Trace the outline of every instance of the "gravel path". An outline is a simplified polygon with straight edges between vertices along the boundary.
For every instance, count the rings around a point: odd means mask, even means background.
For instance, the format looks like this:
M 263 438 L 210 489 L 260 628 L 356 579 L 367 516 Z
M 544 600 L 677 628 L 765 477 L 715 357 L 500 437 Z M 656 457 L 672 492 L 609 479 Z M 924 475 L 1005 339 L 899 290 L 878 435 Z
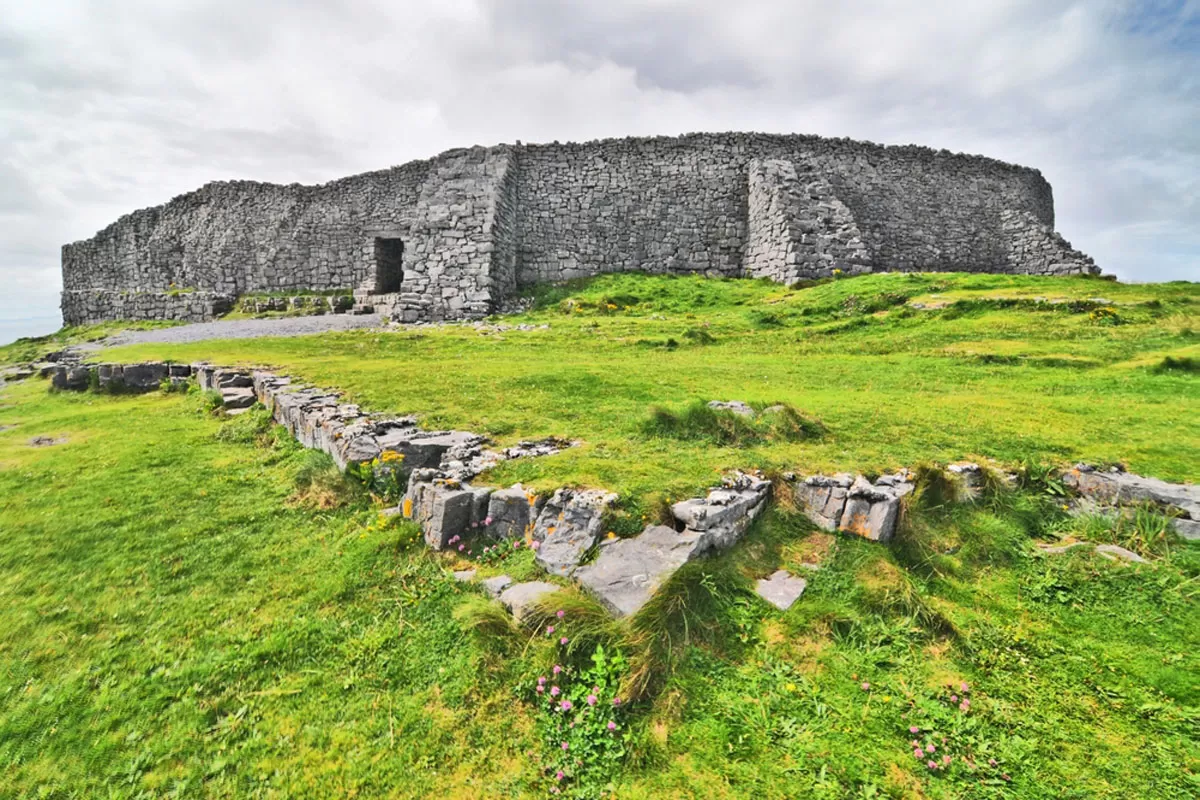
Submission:
M 100 343 L 103 347 L 147 343 L 187 343 L 218 339 L 232 339 L 301 336 L 326 332 L 378 327 L 380 323 L 380 314 L 353 315 L 345 314 L 331 315 L 294 317 L 267 319 L 225 320 L 152 330 L 123 332 L 107 338 Z

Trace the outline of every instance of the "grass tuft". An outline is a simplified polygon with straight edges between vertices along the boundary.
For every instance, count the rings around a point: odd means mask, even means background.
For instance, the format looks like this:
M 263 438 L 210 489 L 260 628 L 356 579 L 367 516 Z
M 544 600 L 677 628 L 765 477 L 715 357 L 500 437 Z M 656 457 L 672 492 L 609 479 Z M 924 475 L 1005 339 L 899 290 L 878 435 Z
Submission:
M 825 426 L 819 421 L 808 417 L 786 404 L 758 405 L 754 418 L 723 409 L 712 408 L 704 401 L 696 400 L 679 410 L 657 407 L 651 410 L 649 418 L 643 425 L 642 431 L 645 436 L 690 441 L 703 441 L 718 446 L 741 447 L 770 442 L 796 442 L 817 439 L 826 433 Z
M 308 450 L 301 455 L 301 465 L 296 474 L 295 481 L 295 490 L 289 499 L 290 503 L 300 507 L 323 510 L 340 508 L 361 499 L 364 493 L 360 485 L 340 471 L 329 456 L 325 452 Z

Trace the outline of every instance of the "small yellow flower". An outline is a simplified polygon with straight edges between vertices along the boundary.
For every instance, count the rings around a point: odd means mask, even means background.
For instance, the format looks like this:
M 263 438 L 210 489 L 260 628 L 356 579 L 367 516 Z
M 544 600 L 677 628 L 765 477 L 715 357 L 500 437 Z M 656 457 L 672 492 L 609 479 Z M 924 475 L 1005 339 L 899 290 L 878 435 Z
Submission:
M 412 519 L 413 503 L 412 499 L 406 497 L 403 502 L 402 507 L 403 517 Z
M 795 692 L 796 688 L 795 684 L 789 682 L 785 687 L 786 691 L 791 692 Z

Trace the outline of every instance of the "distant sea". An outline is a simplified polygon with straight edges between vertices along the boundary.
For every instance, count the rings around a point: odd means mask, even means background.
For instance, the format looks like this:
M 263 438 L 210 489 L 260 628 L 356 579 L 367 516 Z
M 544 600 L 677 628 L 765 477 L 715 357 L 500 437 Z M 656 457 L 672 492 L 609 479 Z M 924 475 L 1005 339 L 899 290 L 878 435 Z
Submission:
M 7 318 L 0 315 L 0 345 L 10 343 L 19 338 L 25 337 L 46 335 L 57 331 L 61 326 L 61 317 L 55 313 L 54 315 L 37 316 L 18 318 Z

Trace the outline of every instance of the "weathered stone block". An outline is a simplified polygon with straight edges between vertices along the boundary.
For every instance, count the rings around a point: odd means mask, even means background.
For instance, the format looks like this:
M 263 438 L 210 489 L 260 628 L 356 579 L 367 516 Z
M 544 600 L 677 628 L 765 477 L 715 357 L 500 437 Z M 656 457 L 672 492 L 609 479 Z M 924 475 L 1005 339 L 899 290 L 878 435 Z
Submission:
M 537 497 L 518 484 L 510 488 L 495 491 L 489 496 L 487 518 L 491 520 L 487 527 L 488 536 L 499 539 L 526 539 L 527 533 L 531 535 Z
M 602 534 L 602 520 L 604 511 L 617 499 L 615 494 L 592 490 L 559 489 L 541 510 L 534 527 L 533 540 L 540 542 L 535 559 L 540 566 L 552 575 L 568 576 L 573 572 L 587 551 L 594 546 Z

